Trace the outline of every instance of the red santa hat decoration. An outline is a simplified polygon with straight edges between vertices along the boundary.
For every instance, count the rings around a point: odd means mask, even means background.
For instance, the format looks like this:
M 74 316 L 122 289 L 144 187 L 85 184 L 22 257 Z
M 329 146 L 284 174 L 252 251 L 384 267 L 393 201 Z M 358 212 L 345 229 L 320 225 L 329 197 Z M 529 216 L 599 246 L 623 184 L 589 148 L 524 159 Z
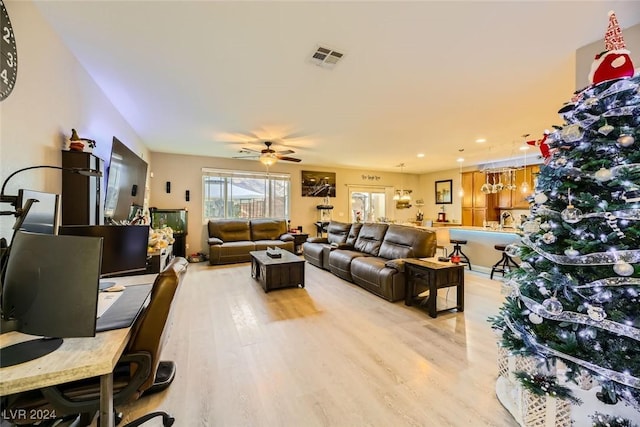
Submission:
M 630 57 L 630 52 L 625 49 L 625 43 L 615 13 L 610 10 L 608 27 L 605 36 L 605 51 L 597 55 L 592 65 L 589 77 L 590 82 L 595 85 L 605 81 L 627 77 L 632 77 L 634 74 L 634 67 Z

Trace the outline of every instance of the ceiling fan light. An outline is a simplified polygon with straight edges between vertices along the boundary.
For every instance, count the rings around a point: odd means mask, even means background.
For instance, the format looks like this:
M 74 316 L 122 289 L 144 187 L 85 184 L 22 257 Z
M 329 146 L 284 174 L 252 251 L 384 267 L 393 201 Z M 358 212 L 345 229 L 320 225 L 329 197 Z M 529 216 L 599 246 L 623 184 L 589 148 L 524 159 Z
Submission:
M 401 197 L 400 199 L 403 201 L 409 201 L 411 200 L 411 196 L 407 193 L 404 193 Z
M 395 201 L 399 201 L 400 199 L 400 194 L 397 190 L 393 197 L 394 202 Z
M 266 166 L 272 166 L 276 163 L 278 159 L 274 153 L 264 153 L 259 157 L 259 161 Z

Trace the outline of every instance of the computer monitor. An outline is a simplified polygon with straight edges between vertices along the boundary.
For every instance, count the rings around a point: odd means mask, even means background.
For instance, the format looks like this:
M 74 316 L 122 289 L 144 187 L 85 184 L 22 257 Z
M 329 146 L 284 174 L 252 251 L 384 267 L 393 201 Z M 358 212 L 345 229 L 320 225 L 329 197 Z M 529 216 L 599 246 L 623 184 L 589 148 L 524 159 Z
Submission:
M 103 242 L 101 278 L 105 278 L 129 273 L 142 272 L 147 270 L 149 226 L 145 225 L 72 225 L 68 226 L 60 226 L 59 235 L 68 235 L 102 237 Z M 110 286 L 114 283 L 102 281 L 100 285 L 101 290 Z
M 102 250 L 102 239 L 72 236 L 61 236 L 17 231 L 12 242 L 2 291 L 1 332 L 18 331 L 27 334 L 46 337 L 17 344 L 0 349 L 0 366 L 5 367 L 31 360 L 53 351 L 62 344 L 62 338 L 95 336 L 99 279 Z
M 57 234 L 59 223 L 59 195 L 55 194 L 25 189 L 19 189 L 18 198 L 16 204 L 16 208 L 24 208 L 27 200 L 34 199 L 35 201 L 24 218 L 19 228 L 21 230 L 38 233 L 49 234 Z

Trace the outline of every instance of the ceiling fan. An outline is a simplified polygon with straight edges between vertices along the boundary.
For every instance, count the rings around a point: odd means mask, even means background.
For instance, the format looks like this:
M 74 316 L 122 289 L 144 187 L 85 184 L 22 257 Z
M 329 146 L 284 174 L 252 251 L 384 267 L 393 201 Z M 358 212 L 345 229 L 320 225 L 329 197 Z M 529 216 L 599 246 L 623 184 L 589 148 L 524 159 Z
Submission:
M 266 148 L 261 150 L 258 150 L 251 148 L 244 147 L 240 149 L 240 153 L 247 153 L 250 155 L 242 156 L 237 156 L 233 158 L 257 158 L 262 163 L 267 166 L 271 166 L 279 160 L 295 162 L 301 162 L 301 159 L 287 156 L 290 154 L 294 154 L 295 152 L 291 150 L 286 150 L 276 151 L 270 147 L 274 144 L 270 141 L 264 141 Z

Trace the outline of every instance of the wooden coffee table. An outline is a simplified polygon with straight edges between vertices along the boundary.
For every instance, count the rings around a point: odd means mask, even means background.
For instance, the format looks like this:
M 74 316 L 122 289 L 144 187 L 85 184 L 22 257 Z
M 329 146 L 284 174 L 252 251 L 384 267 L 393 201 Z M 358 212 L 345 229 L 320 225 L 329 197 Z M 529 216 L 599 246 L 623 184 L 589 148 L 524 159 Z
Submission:
M 262 286 L 265 292 L 275 289 L 298 286 L 304 289 L 305 283 L 304 270 L 305 260 L 285 250 L 280 251 L 282 258 L 273 258 L 267 255 L 267 250 L 250 252 L 251 260 L 251 274 Z

